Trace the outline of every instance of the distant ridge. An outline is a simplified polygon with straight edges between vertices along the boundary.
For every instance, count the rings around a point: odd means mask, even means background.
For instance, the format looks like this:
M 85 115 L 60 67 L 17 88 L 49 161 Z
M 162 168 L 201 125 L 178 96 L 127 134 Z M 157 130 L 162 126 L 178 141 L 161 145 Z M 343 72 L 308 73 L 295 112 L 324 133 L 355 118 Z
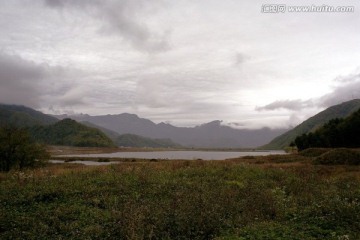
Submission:
M 100 130 L 112 140 L 117 146 L 124 147 L 138 147 L 161 148 L 174 148 L 181 147 L 181 145 L 173 142 L 171 139 L 156 139 L 148 138 L 141 136 L 133 134 L 124 134 L 120 135 L 120 134 L 114 131 L 101 127 L 89 122 L 85 121 L 81 122 L 81 123 L 87 126 L 99 129 Z
M 35 126 L 30 129 L 31 134 L 34 139 L 43 143 L 51 145 L 64 145 L 68 146 L 89 147 L 114 147 L 115 145 L 111 139 L 98 129 L 89 127 L 75 121 L 71 119 L 64 119 L 54 124 L 46 126 Z
M 25 106 L 17 105 L 0 104 L 0 127 L 4 125 L 9 125 L 20 128 L 26 128 L 29 132 L 32 138 L 37 141 L 45 144 L 54 145 L 76 146 L 93 147 L 111 147 L 115 146 L 112 140 L 99 130 L 98 129 L 86 126 L 73 120 L 67 119 L 60 121 L 56 118 Z
M 85 121 L 81 121 L 80 123 L 89 127 L 98 129 L 100 130 L 108 137 L 109 137 L 114 143 L 120 135 L 116 132 L 103 127 L 101 127 L 95 124 Z
M 310 132 L 314 131 L 323 125 L 330 120 L 336 118 L 343 118 L 347 117 L 359 109 L 360 109 L 360 99 L 355 99 L 336 105 L 332 106 L 317 114 L 303 122 L 294 128 L 279 136 L 275 138 L 267 144 L 261 147 L 263 149 L 282 149 L 290 145 L 291 142 L 294 141 L 297 136 Z
M 133 134 L 152 139 L 170 139 L 174 142 L 186 147 L 233 148 L 254 148 L 265 144 L 275 137 L 285 132 L 288 129 L 272 129 L 268 128 L 256 129 L 237 129 L 222 124 L 221 121 L 217 120 L 194 127 L 178 127 L 165 123 L 161 123 L 157 124 L 145 118 L 141 118 L 134 114 L 122 113 L 123 114 L 111 115 L 91 116 L 86 114 L 74 115 L 61 115 L 57 116 L 59 119 L 68 118 L 74 119 L 78 121 L 90 123 L 117 133 L 120 135 L 125 134 Z
M 181 147 L 180 145 L 175 143 L 169 139 L 155 139 L 147 138 L 140 136 L 132 134 L 123 134 L 118 137 L 115 141 L 118 146 L 127 147 L 140 147 L 161 148 L 174 148 Z
M 0 125 L 9 124 L 19 127 L 28 127 L 38 125 L 49 125 L 57 122 L 59 120 L 56 118 L 51 116 L 22 105 L 14 105 L 0 104 Z

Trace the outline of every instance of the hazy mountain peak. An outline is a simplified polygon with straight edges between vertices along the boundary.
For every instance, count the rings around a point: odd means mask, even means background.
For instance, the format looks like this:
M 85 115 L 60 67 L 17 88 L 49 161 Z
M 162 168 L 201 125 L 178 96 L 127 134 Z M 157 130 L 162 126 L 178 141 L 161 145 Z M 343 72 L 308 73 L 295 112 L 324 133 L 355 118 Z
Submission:
M 170 123 L 161 122 L 156 125 L 161 126 L 174 126 L 170 124 L 168 124 Z
M 200 125 L 199 127 L 220 127 L 222 122 L 224 121 L 221 120 L 216 120 L 206 123 Z
M 135 114 L 127 113 L 123 113 L 116 115 L 119 116 L 133 118 L 139 119 L 139 116 Z

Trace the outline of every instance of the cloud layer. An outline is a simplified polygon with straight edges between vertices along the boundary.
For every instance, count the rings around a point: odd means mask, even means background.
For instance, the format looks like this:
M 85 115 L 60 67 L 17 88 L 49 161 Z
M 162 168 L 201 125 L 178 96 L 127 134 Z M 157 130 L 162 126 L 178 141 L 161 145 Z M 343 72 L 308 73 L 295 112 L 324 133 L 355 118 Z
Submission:
M 281 127 L 293 125 L 329 106 L 359 96 L 359 79 L 360 31 L 360 4 L 354 1 L 356 12 L 349 14 L 318 13 L 311 14 L 305 13 L 261 14 L 262 3 L 254 1 L 211 0 L 207 1 L 128 0 L 48 0 L 38 1 L 14 0 L 0 2 L 0 96 L 0 102 L 23 104 L 51 113 L 64 113 L 115 114 L 125 112 L 134 113 L 157 122 L 167 122 L 181 126 L 192 126 L 217 119 L 224 120 L 222 124 L 229 124 L 240 128 Z M 291 5 L 307 5 L 310 1 L 294 0 Z M 339 2 L 330 0 L 327 4 L 336 6 Z
M 48 69 L 47 66 L 38 65 L 33 62 L 24 60 L 18 56 L 10 55 L 3 52 L 0 52 L 0 102 L 6 103 L 17 104 L 26 104 L 33 107 L 40 107 L 40 100 L 37 96 L 41 95 L 42 87 L 42 83 L 47 76 Z
M 360 74 L 351 74 L 345 77 L 342 77 L 343 80 L 341 81 L 339 85 L 335 86 L 331 92 L 325 95 L 320 97 L 318 101 L 320 106 L 324 107 L 328 107 L 342 102 L 348 101 L 352 99 L 360 99 Z M 336 78 L 337 81 L 340 78 Z
M 308 100 L 309 101 L 304 101 L 300 99 L 295 99 L 297 100 L 279 100 L 271 103 L 262 107 L 256 107 L 256 110 L 260 111 L 265 110 L 270 110 L 285 109 L 293 111 L 297 111 L 305 108 L 312 107 L 313 105 L 312 101 Z
M 276 111 L 287 110 L 293 112 L 290 116 L 288 121 L 290 126 L 294 126 L 322 109 L 344 102 L 354 99 L 360 99 L 360 74 L 357 73 L 344 76 L 338 76 L 332 81 L 338 85 L 333 86 L 331 92 L 330 92 L 319 97 L 308 100 L 303 100 L 299 99 L 293 100 L 285 99 L 287 100 L 278 100 L 261 107 L 256 107 L 255 110 L 260 111 L 265 111 L 272 112 Z M 302 115 L 307 117 L 298 117 Z
M 169 31 L 161 32 L 157 32 L 149 28 L 145 22 L 147 17 L 148 11 L 153 12 L 162 5 L 160 0 L 133 0 L 111 1 L 91 0 L 87 1 L 79 0 L 45 0 L 46 6 L 57 9 L 61 11 L 74 10 L 78 12 L 86 12 L 91 17 L 100 20 L 102 24 L 98 30 L 98 34 L 118 34 L 135 48 L 141 51 L 152 52 L 159 52 L 168 50 L 170 48 L 169 39 Z

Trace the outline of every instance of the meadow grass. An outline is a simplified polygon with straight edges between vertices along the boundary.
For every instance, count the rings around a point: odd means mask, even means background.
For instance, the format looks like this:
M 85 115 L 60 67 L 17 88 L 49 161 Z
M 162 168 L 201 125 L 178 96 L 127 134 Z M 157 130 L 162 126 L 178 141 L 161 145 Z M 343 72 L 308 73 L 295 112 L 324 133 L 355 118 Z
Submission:
M 290 157 L 287 162 L 284 156 L 278 157 L 272 156 L 252 159 L 236 159 L 225 161 L 171 161 L 124 163 L 109 166 L 89 167 L 74 164 L 50 165 L 44 168 L 18 172 L 0 173 L 0 239 L 243 239 L 360 239 L 360 166 L 324 166 L 310 165 L 303 156 Z

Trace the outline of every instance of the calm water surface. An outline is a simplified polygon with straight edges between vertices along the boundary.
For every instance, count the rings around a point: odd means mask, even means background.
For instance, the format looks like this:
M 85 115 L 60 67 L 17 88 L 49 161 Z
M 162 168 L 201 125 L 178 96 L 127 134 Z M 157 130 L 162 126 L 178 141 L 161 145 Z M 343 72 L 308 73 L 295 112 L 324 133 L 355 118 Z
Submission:
M 285 154 L 285 151 L 252 151 L 244 152 L 246 151 L 237 152 L 215 151 L 160 151 L 156 152 L 120 152 L 100 154 L 92 154 L 70 155 L 65 156 L 72 157 L 90 157 L 113 158 L 131 158 L 154 159 L 175 159 L 194 160 L 198 159 L 207 160 L 225 160 L 225 159 L 241 157 L 246 156 L 263 156 L 275 154 Z

